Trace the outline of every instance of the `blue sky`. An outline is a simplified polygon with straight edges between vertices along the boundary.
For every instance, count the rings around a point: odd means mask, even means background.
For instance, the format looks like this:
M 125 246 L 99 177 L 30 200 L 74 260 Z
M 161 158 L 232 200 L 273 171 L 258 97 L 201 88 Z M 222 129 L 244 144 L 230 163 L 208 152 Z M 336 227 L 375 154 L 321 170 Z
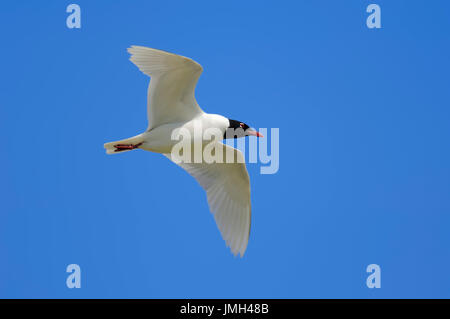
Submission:
M 3 1 L 0 15 L 1 63 L 0 118 L 1 154 L 0 202 L 0 297 L 57 298 L 449 298 L 450 276 L 450 177 L 449 122 L 450 26 L 448 1 L 375 1 L 381 8 L 382 29 L 368 29 L 365 24 L 368 1 L 270 1 L 75 1 L 82 9 L 82 28 L 78 30 L 66 28 L 66 7 L 71 1 Z M 208 210 L 205 194 L 196 181 L 161 155 L 139 151 L 113 156 L 104 154 L 103 143 L 135 135 L 146 128 L 146 89 L 149 81 L 129 60 L 126 48 L 134 43 L 190 56 L 205 67 L 196 91 L 197 100 L 206 112 L 222 114 L 257 127 L 280 128 L 280 169 L 275 175 L 260 175 L 260 164 L 247 165 L 251 178 L 253 214 L 251 239 L 244 259 L 234 258 L 225 246 Z M 66 288 L 66 265 L 78 263 L 82 271 L 82 288 Z M 381 289 L 366 288 L 366 266 L 373 263 L 381 265 Z

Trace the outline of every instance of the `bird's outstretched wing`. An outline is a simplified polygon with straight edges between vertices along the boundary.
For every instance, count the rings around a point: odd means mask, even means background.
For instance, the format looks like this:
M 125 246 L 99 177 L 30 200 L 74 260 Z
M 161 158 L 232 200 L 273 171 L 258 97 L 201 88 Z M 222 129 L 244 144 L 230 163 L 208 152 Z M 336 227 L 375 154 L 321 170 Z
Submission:
M 131 55 L 130 60 L 145 74 L 151 77 L 151 80 L 148 89 L 147 112 L 148 110 L 148 130 L 163 124 L 188 121 L 203 113 L 196 101 L 194 93 L 197 81 L 202 72 L 203 68 L 196 62 L 188 58 L 163 51 L 140 46 L 132 46 L 127 50 Z
M 223 238 L 234 255 L 240 254 L 242 257 L 246 250 L 249 237 L 251 222 L 251 211 L 250 188 L 249 176 L 245 164 L 243 154 L 238 150 L 218 142 L 224 149 L 224 157 L 227 150 L 233 153 L 233 157 L 239 159 L 233 163 L 213 163 L 209 164 L 205 162 L 201 163 L 176 163 L 192 175 L 206 192 L 210 210 L 214 217 Z M 172 160 L 171 154 L 163 154 Z

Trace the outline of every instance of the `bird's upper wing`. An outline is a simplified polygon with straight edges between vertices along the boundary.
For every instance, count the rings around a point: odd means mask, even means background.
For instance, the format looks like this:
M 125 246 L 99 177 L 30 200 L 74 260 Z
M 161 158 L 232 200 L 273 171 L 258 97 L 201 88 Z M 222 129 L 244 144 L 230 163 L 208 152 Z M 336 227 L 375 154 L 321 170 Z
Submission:
M 148 130 L 163 124 L 188 121 L 195 117 L 203 112 L 196 102 L 194 93 L 196 84 L 203 69 L 199 64 L 188 58 L 163 51 L 140 46 L 132 46 L 127 50 L 131 55 L 130 60 L 145 74 L 152 77 L 148 89 Z
M 250 183 L 242 152 L 226 145 L 218 143 L 225 148 L 223 153 L 225 157 L 225 150 L 228 149 L 238 161 L 231 163 L 176 163 L 192 175 L 206 192 L 210 210 L 214 217 L 221 234 L 227 245 L 236 256 L 239 252 L 242 257 L 246 250 L 250 233 L 251 217 Z M 172 160 L 171 154 L 163 154 L 167 157 Z

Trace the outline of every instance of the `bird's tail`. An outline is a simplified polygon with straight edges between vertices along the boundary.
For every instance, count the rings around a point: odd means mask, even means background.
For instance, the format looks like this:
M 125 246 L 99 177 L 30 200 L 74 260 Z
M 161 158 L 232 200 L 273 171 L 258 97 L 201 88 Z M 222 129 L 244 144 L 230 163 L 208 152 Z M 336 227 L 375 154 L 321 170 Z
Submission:
M 113 154 L 120 153 L 133 150 L 134 149 L 139 148 L 139 146 L 143 144 L 144 139 L 141 133 L 139 135 L 129 138 L 117 141 L 107 143 L 103 144 L 107 154 Z

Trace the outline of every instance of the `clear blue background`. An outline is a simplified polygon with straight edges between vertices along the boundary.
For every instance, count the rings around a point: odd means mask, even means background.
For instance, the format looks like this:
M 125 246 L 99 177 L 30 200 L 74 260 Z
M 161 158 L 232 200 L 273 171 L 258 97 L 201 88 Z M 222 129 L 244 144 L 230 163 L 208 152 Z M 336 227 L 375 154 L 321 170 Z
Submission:
M 66 28 L 66 1 L 3 1 L 0 13 L 0 153 L 0 297 L 117 298 L 341 298 L 450 297 L 450 148 L 450 79 L 450 5 L 448 1 L 376 1 L 382 8 L 382 30 L 366 28 L 366 7 L 372 1 L 174 1 L 83 1 L 76 1 L 82 8 L 82 29 Z M 280 128 L 280 171 L 275 175 L 260 175 L 260 164 L 247 165 L 251 179 L 253 211 L 252 232 L 247 252 L 243 259 L 233 257 L 223 242 L 208 209 L 204 192 L 190 176 L 161 155 L 138 151 L 107 157 L 102 143 L 135 135 L 146 128 L 146 91 L 149 79 L 128 61 L 127 47 L 133 44 L 159 48 L 194 58 L 205 67 L 196 92 L 197 100 L 206 112 L 223 114 L 257 127 Z M 65 267 L 74 262 L 82 268 L 82 289 L 67 289 Z M 366 267 L 373 262 L 382 266 L 382 289 L 366 288 Z

